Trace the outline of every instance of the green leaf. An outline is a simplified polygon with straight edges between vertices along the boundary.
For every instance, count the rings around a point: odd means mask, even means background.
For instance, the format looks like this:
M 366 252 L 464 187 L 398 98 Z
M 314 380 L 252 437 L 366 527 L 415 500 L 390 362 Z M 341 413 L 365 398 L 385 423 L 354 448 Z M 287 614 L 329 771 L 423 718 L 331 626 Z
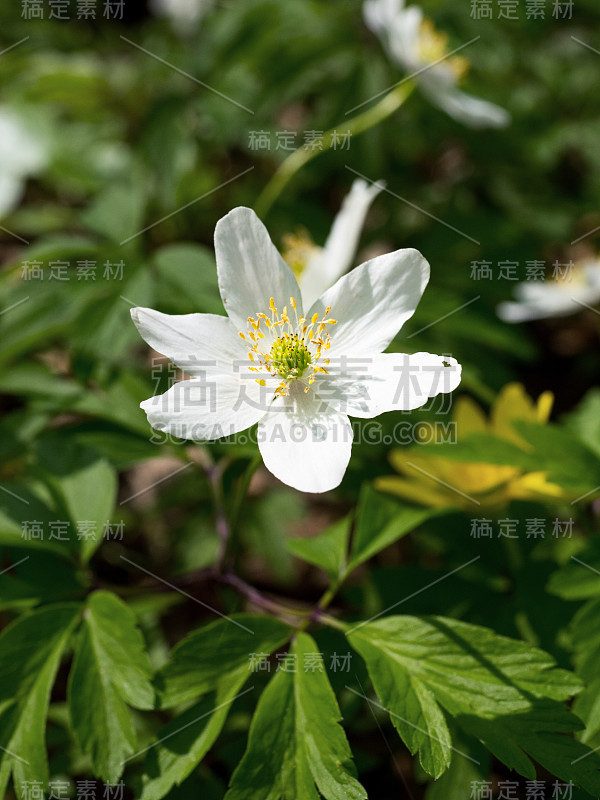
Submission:
M 246 753 L 234 773 L 226 800 L 243 800 L 250 796 L 255 800 L 278 800 L 282 798 L 316 800 L 321 795 L 328 800 L 362 800 L 368 796 L 356 778 L 350 749 L 340 722 L 341 716 L 335 696 L 324 671 L 322 661 L 313 661 L 314 654 L 319 650 L 311 636 L 303 633 L 298 636 L 290 652 L 295 658 L 295 672 L 280 670 L 274 677 L 260 699 L 250 729 Z M 310 664 L 320 664 L 320 668 L 306 668 Z
M 443 512 L 439 509 L 425 509 L 409 506 L 380 493 L 368 486 L 362 492 L 359 504 L 356 526 L 348 570 L 351 571 L 382 550 L 414 530 L 427 519 Z
M 141 180 L 132 180 L 126 183 L 108 183 L 82 216 L 82 220 L 90 229 L 119 244 L 131 236 L 138 234 L 143 226 L 143 218 L 148 196 L 145 181 Z
M 90 298 L 73 323 L 78 335 L 72 345 L 79 356 L 101 361 L 119 368 L 133 348 L 139 344 L 140 340 L 139 334 L 131 321 L 130 310 L 133 305 L 148 306 L 154 305 L 154 279 L 149 271 L 139 268 L 137 264 L 129 261 L 124 263 L 122 280 L 108 280 L 106 289 L 99 288 Z M 122 259 L 115 258 L 111 263 L 113 271 L 117 269 Z
M 373 632 L 369 624 L 349 637 L 352 644 L 365 660 L 375 689 L 385 709 L 390 713 L 391 720 L 398 733 L 412 754 L 419 753 L 419 760 L 424 770 L 435 778 L 443 774 L 451 762 L 451 739 L 444 714 L 427 684 L 409 669 L 399 669 L 399 664 L 392 649 L 372 636 Z
M 414 507 L 398 501 L 376 491 L 367 484 L 361 493 L 358 506 L 356 522 L 349 559 L 347 554 L 350 537 L 351 517 L 346 517 L 334 524 L 323 533 L 315 537 L 288 539 L 287 546 L 289 551 L 308 562 L 325 570 L 333 582 L 341 580 L 350 572 L 379 552 L 414 530 L 426 520 L 443 512 L 443 509 L 426 509 Z
M 32 607 L 43 603 L 72 601 L 84 596 L 87 588 L 86 577 L 80 572 L 74 570 L 72 564 L 52 553 L 51 552 L 33 552 L 27 557 L 14 555 L 15 564 L 11 570 L 3 575 L 0 581 L 0 609 Z
M 450 443 L 445 442 L 419 445 L 419 452 L 431 457 L 439 457 L 463 463 L 480 463 L 515 466 L 527 470 L 539 469 L 539 461 L 536 461 L 535 455 L 527 452 L 513 442 L 498 437 L 489 432 L 469 433 L 458 442 Z
M 582 441 L 600 458 L 600 389 L 594 388 L 588 392 L 575 410 L 567 417 L 567 425 L 578 437 Z
M 83 563 L 87 563 L 102 541 L 105 525 L 111 518 L 116 500 L 117 486 L 117 476 L 109 462 L 92 449 L 81 446 L 75 440 L 69 440 L 57 433 L 45 437 L 39 441 L 37 450 L 41 465 L 45 468 L 47 481 L 54 491 L 59 503 L 63 506 L 72 524 L 71 535 L 80 551 Z
M 577 555 L 550 576 L 548 583 L 548 590 L 566 600 L 579 600 L 591 598 L 600 595 L 600 542 L 596 538 L 585 541 L 585 546 L 577 551 Z
M 470 738 L 462 737 L 453 729 L 452 736 L 454 745 L 460 753 L 453 757 L 451 764 L 443 775 L 428 786 L 425 796 L 426 800 L 465 800 L 467 793 L 471 796 L 475 796 L 471 788 L 475 784 L 486 785 L 489 773 L 489 754 L 479 742 Z
M 345 517 L 335 523 L 318 536 L 310 537 L 287 539 L 286 544 L 288 550 L 294 555 L 308 562 L 325 570 L 331 579 L 335 581 L 341 577 L 345 569 L 351 521 L 351 517 Z
M 24 482 L 3 482 L 0 489 L 0 543 L 9 546 L 50 550 L 68 556 L 70 552 L 70 543 L 54 539 L 48 539 L 51 532 L 50 522 L 57 520 L 57 512 Z M 36 538 L 38 528 L 41 534 L 40 538 Z M 40 522 L 39 526 L 33 525 Z
M 0 319 L 0 362 L 6 370 L 8 362 L 19 359 L 25 353 L 48 346 L 61 334 L 67 331 L 79 311 L 84 299 L 83 292 L 74 285 L 60 281 L 36 281 L 33 289 L 33 282 L 26 295 L 19 283 L 12 292 L 7 288 L 3 289 L 3 309 L 11 307 L 10 314 L 4 314 Z
M 215 692 L 206 696 L 182 714 L 176 717 L 158 733 L 156 743 L 149 748 L 144 767 L 143 788 L 141 800 L 160 800 L 176 785 L 180 785 L 191 773 L 204 757 L 217 738 L 224 724 L 233 702 L 240 693 L 240 689 L 250 675 L 249 668 L 245 665 L 235 671 L 226 673 L 217 683 Z M 253 687 L 245 691 L 251 691 Z
M 164 246 L 157 250 L 153 257 L 153 261 L 167 286 L 172 288 L 179 305 L 185 302 L 185 308 L 178 308 L 179 313 L 183 313 L 187 310 L 199 312 L 223 314 L 223 303 L 219 292 L 214 254 L 206 248 L 194 243 L 183 242 Z
M 47 787 L 49 776 L 45 742 L 46 718 L 51 690 L 65 645 L 80 616 L 81 608 L 80 604 L 58 604 L 43 608 L 18 619 L 3 631 L 0 641 L 0 796 L 4 797 L 9 777 L 12 771 L 18 797 L 25 796 L 25 781 L 40 781 Z
M 573 619 L 570 628 L 572 647 L 574 651 L 574 661 L 577 673 L 586 684 L 584 691 L 577 697 L 574 706 L 574 711 L 584 721 L 586 728 L 579 738 L 595 750 L 600 743 L 600 670 L 599 666 L 600 652 L 600 598 L 596 598 L 585 604 L 577 613 Z
M 161 707 L 168 707 L 195 700 L 200 696 L 216 688 L 221 677 L 242 667 L 249 671 L 255 654 L 269 654 L 284 644 L 292 633 L 290 627 L 284 623 L 263 615 L 235 614 L 193 631 L 173 649 L 169 663 L 157 675 L 157 685 L 159 689 Z
M 565 781 L 571 780 L 593 794 L 600 792 L 600 757 L 567 734 L 581 728 L 581 721 L 561 702 L 581 690 L 582 684 L 573 674 L 557 668 L 552 657 L 526 643 L 499 636 L 486 628 L 440 617 L 398 616 L 358 625 L 347 634 L 350 642 L 364 658 L 375 689 L 404 741 L 412 752 L 418 749 L 423 768 L 435 776 L 440 775 L 450 758 L 450 746 L 446 727 L 435 726 L 435 719 L 439 723 L 443 710 L 451 714 L 466 732 L 477 737 L 497 758 L 529 779 L 535 778 L 534 759 Z
M 137 741 L 128 704 L 145 710 L 154 706 L 154 692 L 150 681 L 151 671 L 141 634 L 136 627 L 134 614 L 121 600 L 111 593 L 100 591 L 90 595 L 84 615 L 84 623 L 77 646 L 68 689 L 69 710 L 73 728 L 81 748 L 90 755 L 97 774 L 108 783 L 116 783 L 123 771 L 125 759 L 134 752 Z
M 164 693 L 161 697 L 163 706 L 179 704 L 210 693 L 171 722 L 159 732 L 156 743 L 151 746 L 145 761 L 143 800 L 159 800 L 188 776 L 208 751 L 221 731 L 232 703 L 252 673 L 253 658 L 267 655 L 282 645 L 290 637 L 291 629 L 283 623 L 265 616 L 240 614 L 204 627 L 192 633 L 174 648 L 170 661 L 157 676 L 157 683 Z
M 569 429 L 553 425 L 542 425 L 521 421 L 515 421 L 514 425 L 517 430 L 535 450 L 535 456 L 539 461 L 538 469 L 548 470 L 548 480 L 570 489 L 578 489 L 597 488 L 600 483 L 600 458 L 574 435 Z

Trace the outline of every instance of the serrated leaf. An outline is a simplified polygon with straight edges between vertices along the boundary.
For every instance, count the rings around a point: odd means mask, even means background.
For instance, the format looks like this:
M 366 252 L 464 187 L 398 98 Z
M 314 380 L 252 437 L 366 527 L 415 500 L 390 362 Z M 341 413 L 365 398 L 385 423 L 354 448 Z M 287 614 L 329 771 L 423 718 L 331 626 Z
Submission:
M 349 640 L 365 660 L 375 689 L 381 701 L 382 707 L 389 712 L 392 723 L 413 756 L 418 751 L 421 765 L 426 772 L 436 778 L 443 774 L 450 764 L 452 752 L 452 743 L 444 714 L 426 683 L 411 673 L 409 669 L 399 669 L 397 661 L 392 652 L 367 638 L 362 638 L 359 632 Z
M 574 661 L 577 673 L 586 684 L 584 691 L 577 697 L 574 706 L 574 712 L 585 722 L 585 729 L 579 738 L 595 750 L 600 743 L 600 669 L 599 665 L 600 651 L 600 599 L 596 598 L 583 605 L 573 619 L 570 628 L 572 647 L 574 651 Z
M 265 656 L 283 644 L 291 634 L 291 627 L 269 617 L 256 615 L 240 614 L 204 627 L 192 633 L 174 648 L 170 661 L 157 675 L 157 683 L 162 691 L 161 698 L 163 707 L 197 699 L 201 695 L 207 695 L 171 722 L 158 734 L 157 741 L 149 750 L 146 758 L 143 782 L 142 800 L 159 800 L 167 794 L 173 786 L 185 780 L 211 747 L 222 729 L 231 705 L 245 682 L 252 675 L 253 659 Z
M 46 718 L 51 690 L 65 645 L 79 618 L 82 607 L 78 604 L 58 604 L 43 608 L 18 619 L 2 632 L 0 640 L 0 796 L 4 797 L 8 780 L 12 771 L 18 796 L 23 796 L 27 788 L 26 781 L 37 781 L 46 786 L 49 779 L 45 742 Z
M 156 682 L 159 689 L 161 707 L 168 707 L 195 700 L 200 696 L 216 688 L 221 677 L 242 667 L 250 671 L 253 656 L 259 654 L 269 654 L 285 643 L 291 634 L 291 627 L 277 620 L 263 615 L 235 614 L 226 619 L 219 620 L 192 632 L 173 649 L 169 663 L 158 672 Z
M 81 748 L 90 755 L 97 774 L 109 783 L 116 783 L 122 773 L 125 761 L 135 750 L 136 738 L 130 711 L 127 704 L 144 709 L 153 708 L 154 693 L 150 680 L 151 672 L 142 637 L 136 626 L 134 613 L 116 596 L 100 590 L 89 597 L 84 616 L 84 624 L 76 649 L 75 658 L 69 681 L 68 698 L 71 722 Z
M 473 788 L 475 784 L 486 785 L 489 773 L 489 754 L 481 744 L 470 737 L 461 737 L 459 733 L 453 729 L 452 734 L 453 743 L 459 753 L 454 756 L 449 767 L 440 778 L 432 782 L 427 788 L 425 795 L 425 800 L 465 800 L 466 794 L 474 795 Z
M 600 757 L 570 736 L 565 736 L 581 727 L 581 721 L 560 702 L 581 691 L 582 683 L 571 673 L 557 668 L 552 657 L 526 643 L 499 636 L 489 629 L 442 617 L 400 617 L 389 617 L 357 626 L 348 633 L 349 641 L 365 659 L 374 686 L 408 747 L 418 747 L 423 767 L 432 774 L 440 774 L 444 761 L 437 745 L 445 742 L 438 729 L 436 745 L 405 731 L 407 726 L 429 732 L 433 716 L 432 703 L 454 716 L 466 732 L 477 737 L 504 763 L 531 779 L 536 776 L 531 758 L 550 769 L 563 780 L 571 780 L 593 794 L 600 791 Z M 417 704 L 406 686 L 413 687 L 416 681 L 430 692 Z M 402 718 L 405 726 L 398 726 L 395 714 Z
M 239 694 L 245 694 L 240 689 L 251 674 L 246 665 L 234 672 L 228 673 L 219 680 L 215 692 L 204 697 L 181 715 L 176 717 L 158 733 L 156 743 L 150 747 L 144 766 L 143 788 L 141 800 L 162 800 L 175 785 L 180 785 L 191 773 L 204 757 L 217 738 L 224 724 L 233 702 Z
M 298 636 L 290 652 L 295 658 L 295 672 L 280 670 L 273 678 L 259 701 L 250 729 L 246 753 L 233 775 L 226 800 L 244 800 L 250 796 L 255 800 L 303 799 L 316 800 L 321 796 L 329 800 L 364 800 L 367 796 L 365 790 L 356 779 L 350 749 L 343 730 L 339 724 L 341 717 L 338 705 L 321 662 L 321 669 L 306 669 L 306 665 L 318 651 L 316 644 L 310 636 L 303 633 Z

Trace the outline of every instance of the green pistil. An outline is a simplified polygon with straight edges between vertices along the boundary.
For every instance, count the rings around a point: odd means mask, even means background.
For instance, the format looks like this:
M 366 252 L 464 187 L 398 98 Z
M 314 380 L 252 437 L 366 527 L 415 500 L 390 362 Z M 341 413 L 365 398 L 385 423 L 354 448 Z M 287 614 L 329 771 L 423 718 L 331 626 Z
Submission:
M 312 361 L 310 353 L 304 344 L 296 334 L 290 336 L 286 334 L 275 341 L 270 352 L 269 359 L 272 366 L 283 379 L 287 381 L 301 377 Z

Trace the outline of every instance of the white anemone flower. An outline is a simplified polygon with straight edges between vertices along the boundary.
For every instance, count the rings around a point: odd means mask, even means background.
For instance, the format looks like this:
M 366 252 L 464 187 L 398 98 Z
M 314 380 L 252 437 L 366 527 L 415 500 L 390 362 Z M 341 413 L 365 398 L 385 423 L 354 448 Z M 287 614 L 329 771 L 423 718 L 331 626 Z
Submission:
M 10 107 L 0 107 L 0 219 L 15 209 L 21 199 L 25 189 L 26 179 L 40 171 L 48 160 L 48 144 L 44 136 L 36 132 L 31 122 Z
M 458 86 L 469 65 L 465 57 L 452 55 L 448 52 L 448 37 L 436 30 L 431 21 L 424 17 L 422 10 L 416 6 L 405 7 L 405 0 L 365 0 L 363 12 L 365 23 L 380 39 L 390 58 L 405 69 L 417 80 L 423 94 L 434 104 L 458 121 L 472 128 L 503 127 L 509 123 L 510 116 L 506 110 L 492 103 L 470 95 L 460 90 Z
M 213 0 L 151 0 L 151 8 L 154 13 L 159 16 L 164 16 L 169 19 L 175 31 L 180 35 L 184 36 L 193 33 L 204 16 L 211 10 L 214 5 Z
M 600 303 L 600 258 L 577 261 L 570 270 L 565 266 L 561 274 L 550 279 L 530 281 L 519 283 L 515 288 L 516 301 L 500 303 L 497 309 L 498 316 L 505 322 L 516 323 L 547 318 L 568 316 L 581 311 L 582 307 L 593 307 Z
M 348 415 L 369 419 L 389 410 L 419 408 L 431 397 L 454 390 L 459 383 L 461 368 L 454 359 L 426 353 L 382 354 L 403 324 L 412 316 L 429 279 L 429 264 L 417 250 L 403 249 L 370 260 L 339 279 L 305 312 L 296 278 L 271 241 L 266 229 L 252 210 L 241 207 L 233 210 L 216 224 L 215 243 L 219 287 L 227 316 L 208 314 L 169 315 L 147 308 L 133 308 L 131 314 L 140 334 L 152 348 L 168 357 L 191 377 L 175 384 L 166 392 L 141 403 L 153 428 L 177 437 L 197 441 L 213 440 L 240 432 L 258 423 L 257 440 L 265 465 L 281 481 L 301 491 L 319 493 L 335 488 L 342 480 L 351 455 L 353 432 Z
M 357 179 L 353 182 L 350 192 L 345 197 L 340 210 L 336 216 L 324 247 L 316 246 L 307 234 L 288 234 L 283 238 L 284 250 L 283 257 L 295 273 L 301 290 L 304 304 L 307 308 L 343 274 L 348 271 L 353 262 L 366 216 L 373 201 L 386 185 L 380 181 L 371 185 L 362 179 Z

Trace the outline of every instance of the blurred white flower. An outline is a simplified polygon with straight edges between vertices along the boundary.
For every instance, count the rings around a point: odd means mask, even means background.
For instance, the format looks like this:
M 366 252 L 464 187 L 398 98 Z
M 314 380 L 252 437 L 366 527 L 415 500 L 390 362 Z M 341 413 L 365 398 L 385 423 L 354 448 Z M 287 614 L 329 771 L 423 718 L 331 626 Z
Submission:
M 176 32 L 181 35 L 188 35 L 194 31 L 201 20 L 214 6 L 214 0 L 151 0 L 150 6 L 153 13 L 159 16 L 164 16 L 168 18 Z
M 405 0 L 365 0 L 363 7 L 364 18 L 367 25 L 380 39 L 390 58 L 407 70 L 418 82 L 421 90 L 431 103 L 439 107 L 456 120 L 473 128 L 504 127 L 510 122 L 510 116 L 506 110 L 492 103 L 462 92 L 457 86 L 470 65 L 465 57 L 448 54 L 448 36 L 437 31 L 429 19 L 424 17 L 422 10 L 416 6 L 405 7 Z
M 564 264 L 561 274 L 551 278 L 520 283 L 515 288 L 516 301 L 500 303 L 497 309 L 498 316 L 505 322 L 515 323 L 546 318 L 568 316 L 581 311 L 582 307 L 592 307 L 600 303 L 600 258 L 578 261 L 570 268 Z
M 309 307 L 327 289 L 350 268 L 355 256 L 360 236 L 369 207 L 375 198 L 382 190 L 385 184 L 381 182 L 370 184 L 360 178 L 353 182 L 350 192 L 344 199 L 341 209 L 336 216 L 325 244 L 322 248 L 314 244 L 307 233 L 285 235 L 283 241 L 284 248 L 283 257 L 296 275 L 301 290 L 304 306 Z
M 0 107 L 0 218 L 4 217 L 17 206 L 23 195 L 27 178 L 38 173 L 46 165 L 49 155 L 48 141 L 43 133 L 37 131 L 33 122 L 24 115 L 9 107 Z
M 420 253 L 409 248 L 373 258 L 342 277 L 305 313 L 297 280 L 272 243 L 265 227 L 250 208 L 236 208 L 217 223 L 215 234 L 218 281 L 227 317 L 210 314 L 167 315 L 148 308 L 132 308 L 132 318 L 144 340 L 192 377 L 179 382 L 163 394 L 141 403 L 153 428 L 184 439 L 210 440 L 232 435 L 258 423 L 258 444 L 266 467 L 282 481 L 304 492 L 325 492 L 340 484 L 350 459 L 353 431 L 347 414 L 367 419 L 394 409 L 410 410 L 424 405 L 430 397 L 453 391 L 460 381 L 461 368 L 454 359 L 426 353 L 382 353 L 415 310 L 429 278 L 429 265 Z

